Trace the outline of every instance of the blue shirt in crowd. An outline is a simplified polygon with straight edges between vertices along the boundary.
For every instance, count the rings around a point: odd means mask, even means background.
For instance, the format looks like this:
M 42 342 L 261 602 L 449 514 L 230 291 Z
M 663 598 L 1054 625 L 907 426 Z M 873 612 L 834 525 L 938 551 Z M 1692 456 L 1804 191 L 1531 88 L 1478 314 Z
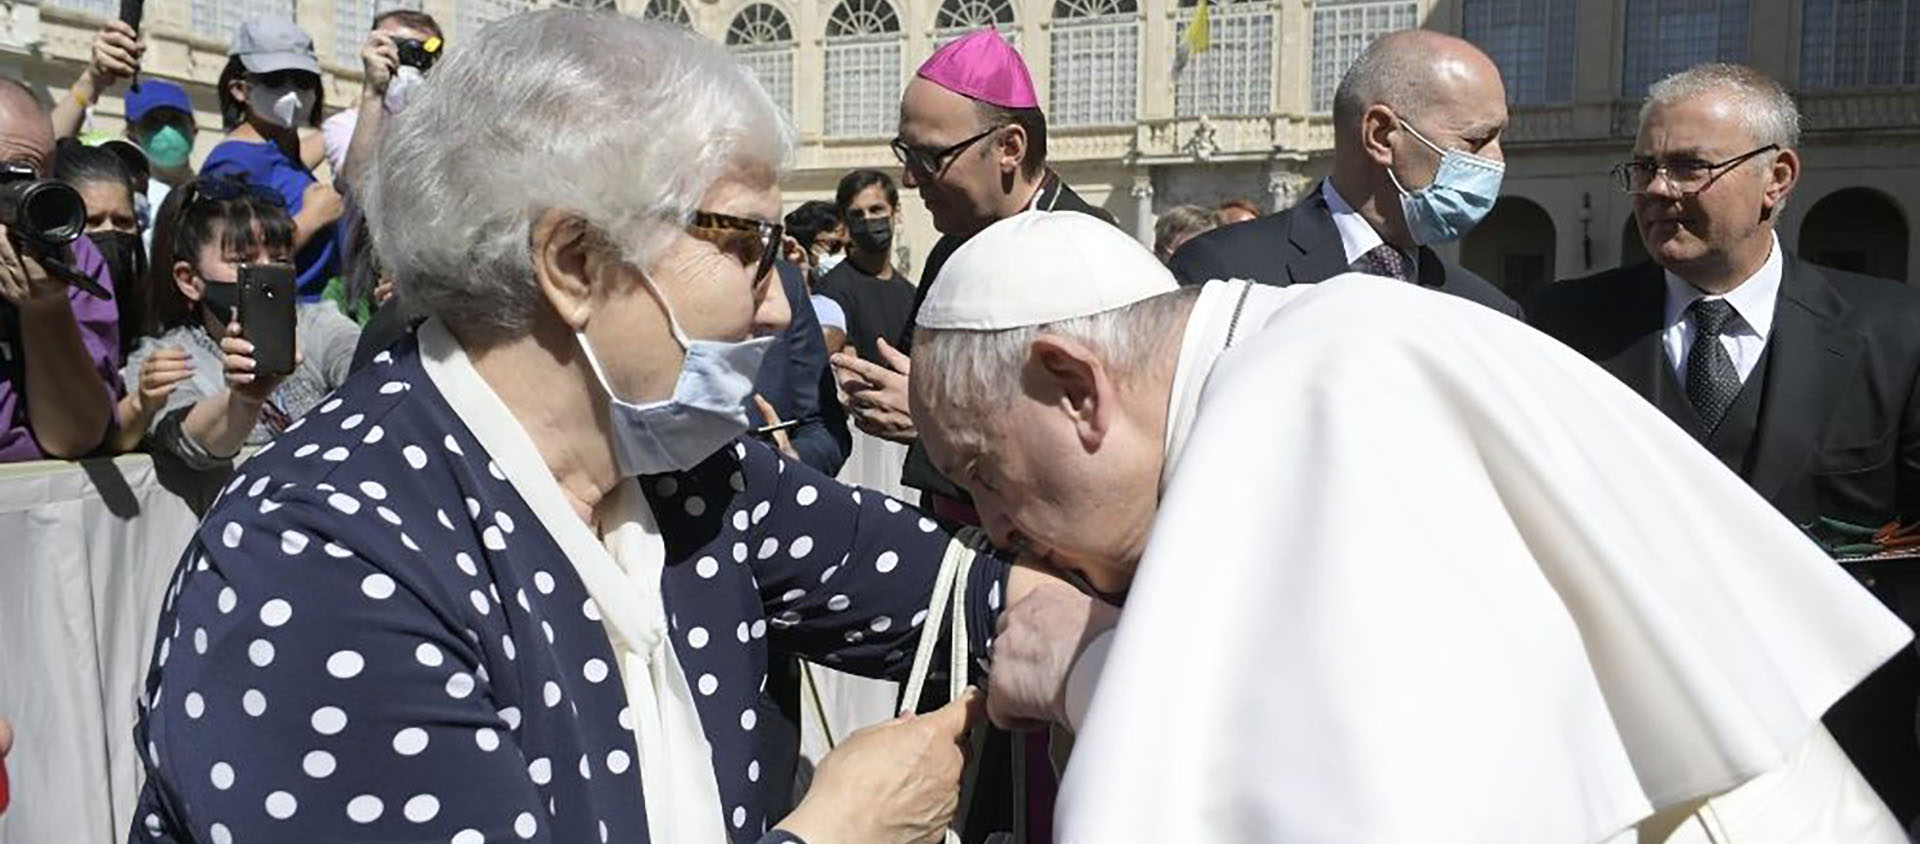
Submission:
M 227 140 L 215 147 L 203 164 L 200 175 L 204 177 L 242 177 L 253 183 L 268 186 L 282 197 L 290 214 L 298 214 L 303 209 L 305 190 L 318 180 L 300 161 L 288 157 L 274 143 Z M 329 281 L 339 274 L 339 254 L 337 225 L 331 224 L 307 243 L 296 255 L 297 281 L 302 301 L 312 301 L 319 299 Z

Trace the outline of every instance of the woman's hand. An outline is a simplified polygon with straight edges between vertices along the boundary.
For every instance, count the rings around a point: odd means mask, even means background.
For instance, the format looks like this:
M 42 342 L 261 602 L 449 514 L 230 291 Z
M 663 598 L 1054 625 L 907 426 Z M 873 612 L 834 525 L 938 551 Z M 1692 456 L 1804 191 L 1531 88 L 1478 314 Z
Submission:
M 799 461 L 800 457 L 792 444 L 786 429 L 778 427 L 770 433 L 769 437 L 776 450 L 790 459 Z M 769 427 L 781 425 L 782 421 L 776 409 L 761 395 L 757 393 L 753 395 L 753 401 Z
M 821 761 L 807 796 L 778 826 L 812 844 L 915 844 L 939 839 L 957 810 L 969 730 L 983 718 L 980 692 L 969 687 L 964 696 L 933 713 L 906 716 L 856 732 Z
M 86 71 L 93 79 L 99 90 L 117 81 L 130 78 L 139 72 L 139 64 L 147 47 L 132 27 L 119 20 L 112 20 L 98 32 L 93 40 L 91 59 Z
M 158 349 L 142 364 L 136 389 L 133 394 L 136 416 L 147 419 L 165 406 L 168 398 L 180 383 L 193 376 L 193 365 L 185 350 L 179 347 L 171 346 Z
M 226 335 L 220 342 L 226 379 L 232 393 L 255 405 L 264 404 L 286 376 L 270 376 L 257 374 L 257 363 L 253 356 L 254 344 L 244 338 L 240 323 L 236 320 L 228 325 Z M 294 361 L 296 369 L 302 360 L 302 352 L 296 340 Z

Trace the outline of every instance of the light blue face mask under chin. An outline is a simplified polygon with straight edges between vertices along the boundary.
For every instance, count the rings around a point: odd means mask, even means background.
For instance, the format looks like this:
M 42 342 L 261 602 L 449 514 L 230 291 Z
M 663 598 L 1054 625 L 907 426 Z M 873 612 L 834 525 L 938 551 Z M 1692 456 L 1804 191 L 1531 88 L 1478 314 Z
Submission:
M 617 464 L 623 478 L 677 472 L 693 468 L 752 427 L 747 409 L 761 361 L 774 337 L 755 337 L 738 343 L 688 339 L 668 305 L 667 314 L 673 335 L 686 352 L 673 394 L 668 399 L 639 405 L 618 397 L 583 332 L 574 334 L 609 402 Z
M 1417 190 L 1408 191 L 1389 167 L 1388 174 L 1399 191 L 1403 214 L 1411 236 L 1418 244 L 1429 245 L 1450 242 L 1461 238 L 1489 213 L 1498 198 L 1504 174 L 1504 163 L 1459 150 L 1441 149 L 1403 120 L 1399 123 L 1414 137 L 1441 156 L 1441 163 L 1431 184 Z

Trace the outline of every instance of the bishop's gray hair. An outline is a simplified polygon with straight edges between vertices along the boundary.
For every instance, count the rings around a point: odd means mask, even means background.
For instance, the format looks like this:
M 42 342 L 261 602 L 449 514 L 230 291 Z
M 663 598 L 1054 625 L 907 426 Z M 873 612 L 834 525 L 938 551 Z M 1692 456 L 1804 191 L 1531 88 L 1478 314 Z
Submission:
M 957 414 L 981 414 L 1005 411 L 1021 392 L 1021 370 L 1026 365 L 1033 342 L 1043 335 L 1056 335 L 1084 344 L 1107 363 L 1109 372 L 1121 381 L 1151 371 L 1158 355 L 1179 345 L 1186 319 L 1202 287 L 1196 286 L 1182 288 L 1106 312 L 1042 325 L 994 331 L 919 329 L 914 333 L 912 377 L 908 387 L 929 403 Z
M 395 276 L 400 300 L 416 315 L 439 317 L 482 345 L 525 334 L 542 304 L 532 274 L 530 224 L 547 210 L 574 211 L 605 235 L 629 263 L 644 269 L 679 232 L 709 188 L 730 173 L 778 175 L 792 155 L 793 130 L 749 71 L 722 48 L 680 27 L 609 12 L 549 10 L 518 14 L 488 25 L 437 65 L 406 109 L 391 118 L 362 197 L 379 259 Z
M 1777 81 L 1756 70 L 1742 65 L 1723 63 L 1704 63 L 1668 76 L 1652 85 L 1638 115 L 1642 125 L 1653 110 L 1707 94 L 1725 94 L 1733 99 L 1740 119 L 1750 132 L 1756 145 L 1778 145 L 1782 150 L 1797 147 L 1800 136 L 1801 118 L 1793 98 Z

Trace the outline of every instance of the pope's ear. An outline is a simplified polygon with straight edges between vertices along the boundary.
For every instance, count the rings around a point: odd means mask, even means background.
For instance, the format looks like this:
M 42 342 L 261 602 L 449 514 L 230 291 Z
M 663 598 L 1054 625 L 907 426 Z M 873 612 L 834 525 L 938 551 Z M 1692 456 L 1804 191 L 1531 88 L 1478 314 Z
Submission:
M 1115 386 L 1099 356 L 1085 344 L 1056 335 L 1042 334 L 1031 344 L 1029 372 L 1041 382 L 1029 385 L 1029 395 L 1065 413 L 1072 421 L 1083 446 L 1090 452 L 1097 451 L 1106 435 L 1116 408 Z

